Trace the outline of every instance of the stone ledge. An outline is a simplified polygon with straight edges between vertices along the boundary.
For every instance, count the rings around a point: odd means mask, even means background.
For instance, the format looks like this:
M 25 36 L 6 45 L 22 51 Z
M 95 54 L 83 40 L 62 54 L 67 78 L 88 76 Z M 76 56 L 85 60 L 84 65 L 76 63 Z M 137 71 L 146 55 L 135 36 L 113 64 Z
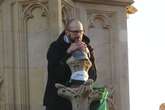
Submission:
M 130 5 L 135 1 L 131 0 L 72 0 L 75 2 L 87 3 L 94 4 L 99 4 L 108 5 L 112 5 L 125 6 Z

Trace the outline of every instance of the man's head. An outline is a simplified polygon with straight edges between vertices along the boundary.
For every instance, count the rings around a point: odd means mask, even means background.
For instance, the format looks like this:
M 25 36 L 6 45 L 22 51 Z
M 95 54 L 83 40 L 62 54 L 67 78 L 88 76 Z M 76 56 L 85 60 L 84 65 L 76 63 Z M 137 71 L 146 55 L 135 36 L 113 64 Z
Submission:
M 160 106 L 159 110 L 165 110 L 165 103 L 162 103 Z
M 70 20 L 66 25 L 65 30 L 66 35 L 68 36 L 71 41 L 71 42 L 75 42 L 82 41 L 82 38 L 84 33 L 84 29 L 82 24 L 79 20 L 75 19 Z

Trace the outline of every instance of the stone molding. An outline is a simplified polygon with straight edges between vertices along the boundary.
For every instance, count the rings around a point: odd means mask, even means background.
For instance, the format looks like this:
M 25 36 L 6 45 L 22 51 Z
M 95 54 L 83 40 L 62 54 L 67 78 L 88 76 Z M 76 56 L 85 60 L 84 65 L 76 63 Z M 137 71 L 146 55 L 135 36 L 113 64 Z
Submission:
M 120 34 L 119 33 L 123 32 L 123 28 L 126 33 L 126 12 L 125 7 L 121 6 L 119 7 L 111 6 L 113 7 L 98 8 L 102 6 L 97 5 L 99 4 L 93 5 L 94 4 L 90 5 L 87 5 L 85 10 L 86 10 L 87 15 L 88 29 L 93 28 L 94 28 L 95 23 L 94 21 L 98 16 L 98 20 L 103 21 L 101 26 L 104 30 L 109 32 L 109 52 L 111 53 L 109 57 L 110 61 L 110 81 L 112 85 L 115 89 L 114 96 L 114 109 L 116 110 L 120 109 L 124 110 L 128 110 L 129 108 L 129 100 L 128 93 L 129 95 L 128 89 L 124 89 L 129 87 L 128 86 L 127 80 L 128 81 L 127 73 L 128 75 L 127 68 L 127 47 L 126 34 L 124 33 Z M 123 38 L 122 41 L 125 40 L 125 42 L 121 42 L 121 39 L 119 38 Z M 89 6 L 93 6 L 92 8 Z M 84 6 L 86 5 L 84 4 L 83 4 Z M 124 75 L 124 79 L 123 77 Z
M 113 28 L 112 18 L 113 18 L 115 13 L 117 13 L 113 10 L 106 10 L 100 9 L 100 11 L 98 7 L 96 7 L 92 9 L 91 8 L 87 8 L 86 10 L 87 16 L 87 24 L 88 30 L 89 32 L 93 28 L 98 28 L 94 26 L 98 26 L 97 25 L 96 23 L 98 19 L 100 23 L 99 26 L 100 30 L 104 30 L 104 32 L 107 32 L 109 36 L 107 37 L 106 42 L 108 42 L 109 45 L 108 46 L 110 52 L 112 52 L 113 51 L 112 46 L 112 26 Z M 112 66 L 112 54 L 110 55 L 107 54 L 104 56 L 108 55 L 109 57 L 110 58 L 105 60 L 109 62 L 109 65 L 110 71 L 107 72 L 108 76 L 105 76 L 109 78 L 108 80 L 110 80 L 109 83 L 106 83 L 108 85 L 106 85 L 108 89 L 110 89 L 110 85 L 113 86 L 111 85 L 115 86 L 112 82 L 113 72 L 112 72 L 114 68 Z M 113 103 L 108 104 L 111 105 L 111 109 L 114 110 L 116 105 L 117 104 Z M 103 73 L 98 69 L 97 72 L 98 75 Z M 95 44 L 96 44 L 101 41 L 99 38 L 99 41 L 92 46 L 96 46 Z M 96 47 L 94 48 L 95 50 L 95 56 L 96 54 L 98 55 L 96 51 Z M 113 102 L 117 100 L 115 99 L 114 101 L 114 97 L 110 97 L 113 99 Z M 104 85 L 105 84 L 106 80 L 105 82 L 103 81 Z M 101 34 L 104 35 L 104 33 Z M 90 35 L 89 37 L 91 37 Z M 94 38 L 93 39 L 94 41 Z M 96 65 L 97 67 L 97 64 Z
M 74 7 L 74 2 L 71 0 L 62 0 L 62 7 L 63 5 L 67 5 L 73 7 Z
M 95 4 L 99 4 L 108 5 L 112 5 L 125 6 L 132 4 L 134 2 L 131 0 L 125 0 L 127 1 L 121 0 L 74 0 L 72 1 L 86 3 Z
M 70 18 L 71 20 L 74 16 L 74 3 L 73 2 L 69 0 L 70 1 L 63 0 L 62 1 L 61 6 L 62 4 L 61 9 L 62 7 L 62 13 L 61 11 L 62 15 L 62 20 L 64 26 Z
M 127 6 L 126 10 L 127 8 L 127 14 L 133 14 L 137 12 L 138 11 L 134 6 L 130 5 L 128 6 Z
M 58 92 L 57 90 L 58 95 L 69 100 L 71 102 L 72 106 L 72 110 L 89 110 L 90 106 L 90 105 L 93 101 L 97 101 L 101 99 L 101 93 L 100 95 L 99 91 L 95 90 L 92 89 L 93 80 L 88 80 L 85 84 L 81 85 L 71 85 L 71 87 L 67 87 L 61 84 L 57 83 L 55 85 L 57 89 L 58 87 Z M 88 90 L 88 91 L 84 89 L 83 88 L 89 89 Z
M 105 29 L 110 29 L 110 23 L 111 25 L 110 20 L 111 15 L 112 17 L 113 12 L 107 11 L 109 12 L 99 11 L 101 10 L 97 10 L 91 9 L 93 10 L 87 10 L 87 14 L 88 28 L 93 28 L 94 27 L 94 23 L 95 19 L 99 19 L 103 21 L 102 28 Z
M 0 7 L 0 38 L 1 36 L 0 41 L 0 63 L 1 61 L 0 68 L 0 75 L 2 79 L 1 79 L 0 96 L 1 97 L 0 100 L 1 100 L 0 105 L 0 110 L 12 110 L 9 108 L 13 108 L 14 106 L 13 107 L 14 100 L 13 96 L 14 92 L 13 75 L 13 50 L 13 41 L 11 27 L 11 11 L 8 10 L 11 10 L 11 6 L 8 5 L 9 2 L 2 0 L 4 1 L 0 1 L 1 2 Z
M 15 110 L 30 110 L 30 105 L 29 82 L 29 68 L 28 49 L 28 33 L 27 26 L 28 20 L 33 18 L 33 14 L 32 13 L 36 8 L 40 8 L 42 12 L 41 15 L 42 16 L 44 17 L 48 15 L 48 10 L 47 6 L 48 2 L 46 1 L 32 0 L 28 0 L 30 1 L 20 1 L 12 2 L 12 16 L 13 40 L 14 45 L 13 60 L 14 65 L 13 69 L 14 77 L 13 75 L 14 81 L 14 85 L 15 87 L 13 91 L 14 91 L 14 95 L 15 99 L 13 99 L 14 101 Z
M 48 16 L 48 1 L 43 1 L 35 0 L 32 0 L 28 1 L 24 1 L 20 2 L 22 5 L 23 9 L 23 13 L 25 18 L 24 18 L 26 22 L 28 19 L 34 18 L 33 17 L 32 12 L 35 8 L 39 8 L 43 11 L 42 12 L 41 16 Z

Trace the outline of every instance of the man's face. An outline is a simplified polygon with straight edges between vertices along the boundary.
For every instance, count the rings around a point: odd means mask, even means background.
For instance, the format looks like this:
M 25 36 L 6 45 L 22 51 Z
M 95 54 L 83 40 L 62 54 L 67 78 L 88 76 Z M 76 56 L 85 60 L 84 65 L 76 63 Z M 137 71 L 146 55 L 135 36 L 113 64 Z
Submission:
M 67 36 L 68 36 L 72 43 L 73 42 L 77 42 L 82 41 L 83 33 L 84 35 L 83 25 L 80 23 L 82 22 L 74 21 L 72 22 L 71 22 L 67 30 L 66 31 Z

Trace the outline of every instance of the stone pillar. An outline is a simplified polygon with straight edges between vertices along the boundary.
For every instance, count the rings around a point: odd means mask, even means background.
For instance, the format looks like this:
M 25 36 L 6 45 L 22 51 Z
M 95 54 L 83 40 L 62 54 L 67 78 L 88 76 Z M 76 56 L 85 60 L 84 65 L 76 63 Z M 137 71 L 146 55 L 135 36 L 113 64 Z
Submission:
M 85 25 L 85 30 L 87 34 L 90 38 L 91 39 L 91 43 L 95 50 L 96 61 L 96 65 L 98 73 L 98 78 L 96 83 L 98 83 L 105 86 L 110 89 L 112 86 L 114 89 L 114 101 L 115 105 L 114 109 L 117 110 L 129 110 L 129 93 L 128 72 L 128 61 L 127 40 L 127 12 L 126 7 L 132 3 L 134 1 L 130 0 L 115 0 L 111 1 L 105 0 L 74 0 L 75 2 L 75 11 L 77 18 L 79 18 Z
M 10 3 L 12 2 L 8 1 L 4 1 L 4 0 L 0 2 L 0 31 L 1 29 L 0 36 L 0 49 L 1 49 L 0 53 L 0 57 L 1 67 L 0 69 L 1 79 L 3 79 L 3 83 L 1 83 L 0 91 L 1 95 L 0 108 L 2 110 L 13 110 L 14 107 L 15 109 L 14 102 L 14 76 L 14 62 L 13 58 L 14 52 L 13 44 L 14 46 L 13 40 L 12 33 L 13 35 L 12 27 L 12 23 L 11 18 L 12 20 L 11 12 L 12 8 Z
M 61 0 L 50 0 L 48 1 L 49 15 L 49 29 L 51 38 L 51 42 L 54 41 L 62 30 L 62 5 Z

